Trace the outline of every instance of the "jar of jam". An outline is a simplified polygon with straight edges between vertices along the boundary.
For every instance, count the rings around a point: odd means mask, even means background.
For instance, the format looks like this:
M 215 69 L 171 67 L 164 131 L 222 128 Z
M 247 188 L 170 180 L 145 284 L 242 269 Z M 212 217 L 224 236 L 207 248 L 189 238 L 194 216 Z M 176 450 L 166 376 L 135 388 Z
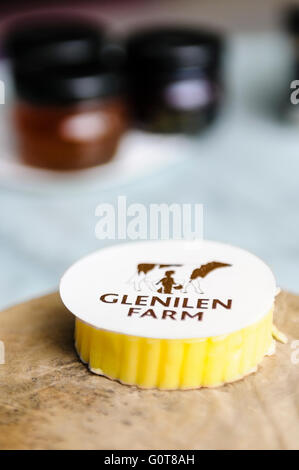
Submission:
M 196 133 L 212 121 L 216 115 L 222 94 L 221 67 L 222 43 L 219 35 L 191 29 L 164 28 L 135 33 L 127 42 L 127 66 L 129 97 L 136 124 L 144 129 L 156 132 L 173 133 Z
M 81 30 L 76 32 L 76 28 L 64 31 L 60 30 L 58 35 L 45 34 L 39 48 L 36 42 L 27 40 L 22 47 L 16 47 L 17 40 L 11 48 L 12 68 L 17 99 L 14 108 L 14 122 L 20 155 L 24 162 L 33 166 L 59 170 L 69 170 L 85 168 L 108 162 L 115 154 L 119 141 L 127 126 L 127 109 L 123 92 L 123 77 L 113 61 L 109 61 L 106 52 L 104 61 L 102 55 L 105 46 L 96 35 L 84 35 Z M 35 39 L 41 36 L 40 30 Z

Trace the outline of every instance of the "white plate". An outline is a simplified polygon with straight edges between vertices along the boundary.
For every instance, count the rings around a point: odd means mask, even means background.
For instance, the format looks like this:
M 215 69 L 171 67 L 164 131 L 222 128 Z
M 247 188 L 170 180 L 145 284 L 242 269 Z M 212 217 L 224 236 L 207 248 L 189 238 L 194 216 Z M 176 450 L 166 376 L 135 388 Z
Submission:
M 129 132 L 122 140 L 115 158 L 111 162 L 104 165 L 88 169 L 65 172 L 52 171 L 34 168 L 24 165 L 18 158 L 7 136 L 10 132 L 4 131 L 7 118 L 4 111 L 0 116 L 0 127 L 2 131 L 0 135 L 0 184 L 17 189 L 35 191 L 55 192 L 59 190 L 67 191 L 94 190 L 100 188 L 104 190 L 119 185 L 127 183 L 158 170 L 168 165 L 180 162 L 186 153 L 187 140 L 179 136 L 167 137 L 158 136 L 136 131 Z

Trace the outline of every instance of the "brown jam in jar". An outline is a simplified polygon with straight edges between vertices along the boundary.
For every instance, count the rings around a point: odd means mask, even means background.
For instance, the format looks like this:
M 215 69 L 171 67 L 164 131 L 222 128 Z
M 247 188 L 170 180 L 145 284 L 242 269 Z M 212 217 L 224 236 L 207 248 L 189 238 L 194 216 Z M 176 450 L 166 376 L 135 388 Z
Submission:
M 127 117 L 126 107 L 123 100 L 117 98 L 109 99 L 91 103 L 71 104 L 64 106 L 39 106 L 26 102 L 20 102 L 16 104 L 14 112 L 14 121 L 18 136 L 18 143 L 20 155 L 24 162 L 32 166 L 58 170 L 80 169 L 106 163 L 112 159 L 116 151 L 121 136 L 126 129 Z

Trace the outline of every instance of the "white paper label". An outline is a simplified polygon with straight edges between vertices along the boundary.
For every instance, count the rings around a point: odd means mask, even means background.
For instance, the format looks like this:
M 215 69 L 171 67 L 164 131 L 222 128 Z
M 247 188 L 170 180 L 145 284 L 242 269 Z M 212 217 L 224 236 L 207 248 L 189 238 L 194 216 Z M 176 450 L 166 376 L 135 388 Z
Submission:
M 268 266 L 257 257 L 239 248 L 210 241 L 159 241 L 122 244 L 107 248 L 90 255 L 77 262 L 66 272 L 61 281 L 60 291 L 63 302 L 72 313 L 87 323 L 95 327 L 120 333 L 143 337 L 176 339 L 208 337 L 226 334 L 238 330 L 256 322 L 269 312 L 274 302 L 276 287 L 274 276 Z

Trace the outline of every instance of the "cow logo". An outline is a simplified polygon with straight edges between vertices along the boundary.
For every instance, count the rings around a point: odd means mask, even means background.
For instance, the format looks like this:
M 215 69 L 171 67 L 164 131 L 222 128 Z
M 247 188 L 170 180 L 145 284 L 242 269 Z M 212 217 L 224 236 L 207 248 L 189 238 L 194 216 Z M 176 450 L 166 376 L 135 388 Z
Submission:
M 164 294 L 173 294 L 173 291 L 179 291 L 186 294 L 191 286 L 197 294 L 204 294 L 200 284 L 201 279 L 205 278 L 210 273 L 217 269 L 232 266 L 231 264 L 215 261 L 207 263 L 195 268 L 193 265 L 171 264 L 141 263 L 137 265 L 137 272 L 130 281 L 136 291 L 140 291 L 145 287 L 152 291 Z

